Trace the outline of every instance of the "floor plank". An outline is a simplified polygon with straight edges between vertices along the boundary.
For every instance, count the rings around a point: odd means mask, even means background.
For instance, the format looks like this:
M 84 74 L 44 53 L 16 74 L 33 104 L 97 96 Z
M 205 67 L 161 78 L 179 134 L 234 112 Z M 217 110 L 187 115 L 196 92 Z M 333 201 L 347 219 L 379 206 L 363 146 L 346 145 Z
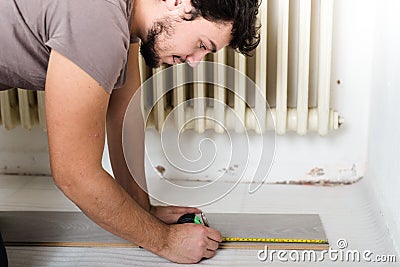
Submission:
M 333 262 L 328 260 L 323 262 L 323 266 L 398 266 L 400 259 L 394 248 L 389 229 L 386 225 L 373 192 L 367 180 L 364 179 L 354 185 L 332 187 L 285 185 L 264 185 L 256 193 L 248 194 L 248 184 L 240 184 L 222 199 L 201 207 L 205 213 L 276 213 L 319 214 L 332 248 L 337 249 L 336 240 L 345 239 L 350 250 L 370 250 L 376 255 L 397 255 L 397 263 L 377 264 L 361 262 Z M 177 266 L 142 249 L 128 248 L 79 248 L 57 247 L 7 247 L 10 266 L 52 266 L 56 267 L 61 266 Z M 0 211 L 77 211 L 78 209 L 57 190 L 50 177 L 6 177 L 0 176 Z M 228 249 L 220 250 L 213 259 L 202 261 L 200 266 L 287 266 L 288 262 L 270 261 L 261 262 L 257 258 L 257 251 Z M 321 266 L 321 262 L 300 262 L 292 265 L 311 266 Z M 171 198 L 179 199 L 183 206 L 190 197 L 186 195 L 178 196 L 170 195 Z
M 6 246 L 26 245 L 35 246 L 74 246 L 101 247 L 105 246 L 114 247 L 129 247 L 136 246 L 106 231 L 93 222 L 81 212 L 30 211 L 0 211 L 0 227 Z M 211 213 L 207 215 L 211 226 L 220 231 L 223 237 L 240 238 L 258 238 L 281 239 L 310 240 L 327 240 L 319 215 L 313 214 L 275 214 Z M 328 249 L 328 244 L 303 243 L 299 242 L 287 243 L 279 242 L 268 242 L 269 248 L 292 249 Z M 220 248 L 255 249 L 263 249 L 265 242 L 224 242 Z

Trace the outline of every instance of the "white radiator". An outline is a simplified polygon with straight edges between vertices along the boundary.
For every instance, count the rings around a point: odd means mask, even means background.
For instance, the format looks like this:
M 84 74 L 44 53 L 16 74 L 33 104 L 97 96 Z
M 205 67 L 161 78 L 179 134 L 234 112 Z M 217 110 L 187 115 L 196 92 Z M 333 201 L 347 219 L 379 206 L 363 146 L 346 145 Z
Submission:
M 177 128 L 194 129 L 198 132 L 203 132 L 207 129 L 213 129 L 217 132 L 222 132 L 224 127 L 241 131 L 236 121 L 238 117 L 245 128 L 259 132 L 276 129 L 278 134 L 294 131 L 303 136 L 308 131 L 316 131 L 321 135 L 325 135 L 331 130 L 339 128 L 343 121 L 339 114 L 330 108 L 330 99 L 332 40 L 334 0 L 302 0 L 298 1 L 280 0 L 263 0 L 260 8 L 259 19 L 261 25 L 261 42 L 253 57 L 247 58 L 226 48 L 216 54 L 205 57 L 207 61 L 227 65 L 239 70 L 234 75 L 228 74 L 229 70 L 220 65 L 212 64 L 202 64 L 192 70 L 185 66 L 174 66 L 172 71 L 164 68 L 154 69 L 147 68 L 142 60 L 141 69 L 143 81 L 147 80 L 143 88 L 144 112 L 148 114 L 147 125 L 161 131 L 170 119 Z M 253 80 L 258 87 L 257 91 L 249 89 L 244 75 Z M 272 108 L 266 107 L 265 99 Z M 254 117 L 254 113 L 259 113 L 258 119 Z M 267 114 L 260 116 L 264 110 Z
M 202 64 L 193 70 L 186 66 L 176 66 L 168 71 L 162 71 L 166 68 L 149 69 L 141 59 L 141 68 L 143 83 L 146 79 L 151 88 L 143 91 L 145 112 L 153 111 L 149 114 L 147 125 L 161 130 L 167 118 L 174 122 L 174 127 L 194 128 L 198 132 L 203 132 L 208 128 L 220 133 L 226 128 L 235 129 L 238 133 L 244 129 L 253 130 L 259 133 L 268 130 L 275 130 L 280 135 L 292 130 L 303 136 L 308 131 L 316 131 L 321 135 L 325 135 L 331 130 L 339 128 L 343 121 L 337 112 L 330 108 L 330 99 L 332 40 L 334 0 L 302 0 L 298 1 L 280 0 L 263 0 L 260 8 L 259 19 L 261 26 L 261 41 L 253 57 L 247 58 L 226 48 L 216 54 L 207 56 L 205 60 L 219 64 Z M 20 124 L 27 129 L 38 123 L 45 130 L 44 92 L 27 91 L 20 89 L 0 92 L 1 124 L 7 129 L 11 129 Z M 247 79 L 253 80 L 259 89 L 250 88 Z M 229 75 L 229 69 L 223 65 L 232 67 L 238 71 Z

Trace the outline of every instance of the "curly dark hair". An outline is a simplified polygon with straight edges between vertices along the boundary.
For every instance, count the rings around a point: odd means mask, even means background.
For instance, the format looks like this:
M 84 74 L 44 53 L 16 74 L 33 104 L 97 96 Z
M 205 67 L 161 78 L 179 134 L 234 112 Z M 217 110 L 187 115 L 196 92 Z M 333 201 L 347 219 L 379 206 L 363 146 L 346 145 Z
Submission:
M 191 20 L 201 16 L 210 21 L 215 22 L 233 22 L 232 33 L 232 38 L 229 47 L 230 47 L 246 55 L 257 47 L 260 41 L 259 30 L 260 26 L 256 25 L 258 10 L 262 0 L 191 0 L 191 3 L 194 9 L 191 13 Z

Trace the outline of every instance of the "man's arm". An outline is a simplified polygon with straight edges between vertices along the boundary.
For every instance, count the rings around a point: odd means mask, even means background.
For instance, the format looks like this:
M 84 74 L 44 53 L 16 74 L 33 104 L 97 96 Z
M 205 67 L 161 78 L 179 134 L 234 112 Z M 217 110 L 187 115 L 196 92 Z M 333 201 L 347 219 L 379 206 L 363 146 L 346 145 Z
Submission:
M 138 44 L 131 44 L 127 65 L 127 79 L 124 87 L 113 91 L 111 95 L 107 112 L 107 133 L 108 145 L 110 156 L 110 160 L 115 178 L 119 183 L 140 206 L 147 211 L 150 211 L 150 204 L 148 195 L 145 191 L 147 188 L 141 188 L 139 186 L 133 178 L 126 164 L 123 153 L 122 140 L 122 129 L 125 112 L 132 97 L 138 90 L 141 84 L 138 62 Z M 138 126 L 135 133 L 131 133 L 137 141 L 137 145 L 129 149 L 135 150 L 133 154 L 137 156 L 134 163 L 135 174 L 135 178 L 140 180 L 140 184 L 145 187 L 146 185 L 144 170 L 144 131 L 143 122 L 140 110 L 139 102 L 137 100 L 137 115 L 135 119 Z M 137 96 L 135 99 L 140 100 Z
M 109 100 L 109 96 L 106 92 L 95 80 L 65 57 L 53 50 L 50 55 L 46 83 L 46 108 L 51 169 L 55 183 L 88 217 L 107 230 L 123 238 L 141 246 L 156 254 L 176 262 L 189 263 L 197 262 L 203 257 L 213 257 L 221 237 L 217 231 L 200 225 L 189 224 L 183 225 L 166 225 L 140 207 L 128 194 L 102 167 L 101 160 L 104 146 L 105 132 L 105 120 Z
M 133 106 L 137 109 L 136 118 L 129 118 L 135 120 L 137 127 L 130 135 L 135 136 L 136 146 L 128 148 L 134 151 L 131 153 L 136 156 L 133 164 L 135 173 L 133 178 L 126 164 L 123 153 L 122 140 L 122 127 L 126 109 L 132 98 L 135 93 L 140 94 L 138 90 L 141 84 L 138 60 L 138 55 L 139 45 L 131 43 L 127 69 L 127 79 L 124 87 L 113 91 L 111 95 L 107 112 L 107 137 L 111 164 L 115 178 L 119 183 L 142 208 L 148 211 L 166 223 L 176 223 L 179 217 L 187 213 L 201 213 L 200 209 L 187 207 L 171 207 L 151 206 L 147 192 L 144 168 L 144 145 L 145 141 L 144 130 L 144 125 L 139 102 L 140 96 L 135 96 Z M 143 188 L 136 183 L 135 179 L 140 179 L 140 184 Z

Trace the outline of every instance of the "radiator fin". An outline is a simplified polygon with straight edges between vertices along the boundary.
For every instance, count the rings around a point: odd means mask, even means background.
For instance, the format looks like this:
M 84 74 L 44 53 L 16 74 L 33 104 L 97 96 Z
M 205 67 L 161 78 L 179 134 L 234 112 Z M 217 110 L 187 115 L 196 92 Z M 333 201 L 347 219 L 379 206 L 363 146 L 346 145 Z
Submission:
M 10 130 L 19 125 L 23 128 L 28 130 L 32 129 L 35 125 L 39 125 L 44 130 L 46 130 L 46 123 L 45 112 L 44 95 L 44 91 L 33 91 L 17 88 L 13 88 L 5 91 L 0 91 L 0 108 L 1 118 L 0 122 L 6 130 Z

